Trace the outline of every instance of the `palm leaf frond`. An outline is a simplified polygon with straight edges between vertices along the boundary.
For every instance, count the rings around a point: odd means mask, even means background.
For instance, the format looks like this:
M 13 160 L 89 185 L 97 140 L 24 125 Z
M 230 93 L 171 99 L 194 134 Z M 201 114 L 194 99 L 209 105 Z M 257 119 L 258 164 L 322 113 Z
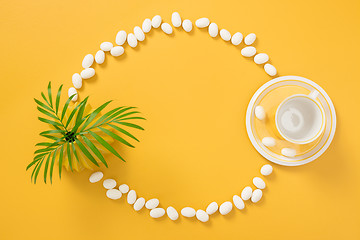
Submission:
M 38 119 L 52 128 L 39 133 L 41 136 L 47 139 L 34 145 L 39 148 L 34 152 L 34 159 L 27 165 L 26 170 L 32 169 L 31 179 L 35 184 L 42 166 L 44 174 L 43 176 L 45 184 L 49 178 L 52 183 L 55 164 L 58 163 L 58 170 L 59 178 L 61 179 L 63 164 L 72 171 L 76 169 L 78 172 L 81 167 L 91 168 L 91 163 L 98 167 L 100 162 L 107 167 L 109 167 L 103 155 L 102 151 L 106 150 L 124 161 L 123 157 L 104 139 L 113 139 L 129 147 L 134 147 L 124 136 L 139 142 L 135 136 L 121 127 L 120 125 L 137 129 L 144 130 L 141 126 L 124 120 L 146 120 L 142 117 L 136 115 L 141 112 L 134 111 L 135 107 L 118 107 L 103 113 L 104 109 L 113 101 L 108 101 L 101 105 L 93 111 L 88 112 L 86 107 L 88 103 L 88 97 L 75 106 L 70 106 L 70 103 L 75 94 L 68 98 L 62 107 L 60 105 L 63 85 L 60 86 L 56 94 L 53 99 L 51 82 L 49 82 L 47 89 L 47 96 L 41 91 L 43 101 L 33 98 L 37 105 L 37 110 L 46 117 L 38 117 Z

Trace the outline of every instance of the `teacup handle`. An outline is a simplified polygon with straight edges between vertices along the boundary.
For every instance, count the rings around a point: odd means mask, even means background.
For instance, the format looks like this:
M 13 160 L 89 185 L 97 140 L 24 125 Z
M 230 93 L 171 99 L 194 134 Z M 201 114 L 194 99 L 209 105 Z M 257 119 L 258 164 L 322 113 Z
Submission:
M 313 90 L 308 96 L 311 98 L 315 100 L 319 95 L 319 92 L 317 90 Z

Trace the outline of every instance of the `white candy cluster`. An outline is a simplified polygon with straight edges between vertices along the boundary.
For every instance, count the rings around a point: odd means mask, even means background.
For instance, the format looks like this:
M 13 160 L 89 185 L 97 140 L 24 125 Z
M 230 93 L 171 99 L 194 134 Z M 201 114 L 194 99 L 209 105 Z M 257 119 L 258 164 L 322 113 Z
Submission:
M 254 177 L 253 179 L 254 191 L 251 186 L 246 186 L 242 191 L 240 195 L 234 195 L 232 201 L 225 201 L 219 206 L 217 202 L 213 202 L 208 205 L 205 210 L 200 209 L 196 210 L 191 207 L 183 207 L 180 212 L 183 217 L 190 218 L 196 217 L 199 221 L 204 222 L 209 221 L 211 215 L 219 211 L 221 215 L 226 215 L 232 211 L 234 205 L 237 209 L 242 210 L 245 208 L 245 201 L 249 200 L 254 203 L 256 203 L 260 201 L 263 195 L 262 191 L 266 186 L 265 181 L 259 177 Z M 121 198 L 123 194 L 127 194 L 127 200 L 128 204 L 133 205 L 134 211 L 139 211 L 145 207 L 146 209 L 150 210 L 150 216 L 153 218 L 158 218 L 163 217 L 166 213 L 169 218 L 174 221 L 179 218 L 179 213 L 174 207 L 170 206 L 166 208 L 160 207 L 159 208 L 160 202 L 157 198 L 153 198 L 146 201 L 144 197 L 138 197 L 138 196 L 135 190 L 130 190 L 129 186 L 125 184 L 122 184 L 116 189 L 117 183 L 114 179 L 105 179 L 103 182 L 103 186 L 106 190 L 106 195 L 109 199 L 116 200 Z M 89 181 L 93 183 L 99 182 L 104 176 L 102 172 L 95 172 L 90 176 Z M 272 166 L 268 164 L 262 166 L 260 172 L 263 176 L 267 176 L 271 174 L 273 170 Z
M 163 22 L 161 16 L 157 15 L 152 18 L 153 19 L 146 18 L 143 22 L 141 27 L 137 26 L 133 29 L 133 33 L 127 33 L 123 30 L 118 32 L 115 39 L 116 47 L 110 42 L 104 42 L 100 44 L 100 50 L 95 54 L 95 58 L 92 54 L 87 54 L 84 58 L 82 64 L 83 69 L 80 74 L 76 73 L 72 76 L 73 87 L 69 88 L 68 93 L 69 97 L 75 95 L 72 99 L 73 101 L 77 101 L 78 97 L 77 89 L 80 89 L 83 85 L 82 80 L 92 78 L 95 74 L 95 70 L 91 67 L 94 63 L 94 59 L 97 64 L 104 63 L 106 54 L 104 52 L 109 52 L 112 56 L 117 57 L 121 56 L 125 51 L 123 46 L 126 42 L 132 48 L 137 47 L 138 43 L 145 40 L 145 33 L 149 33 L 152 28 L 158 28 L 160 27 L 163 32 L 169 35 L 173 33 L 173 29 L 169 23 Z M 241 53 L 244 57 L 254 57 L 254 62 L 257 64 L 264 64 L 264 69 L 267 74 L 274 77 L 277 73 L 276 67 L 268 63 L 270 57 L 265 53 L 257 53 L 257 49 L 253 46 L 249 46 L 255 42 L 257 36 L 253 33 L 249 33 L 244 39 L 244 43 L 246 46 L 242 48 Z M 212 22 L 207 18 L 201 18 L 195 21 L 195 25 L 199 28 L 208 28 L 209 35 L 214 38 L 219 35 L 224 41 L 229 42 L 236 46 L 240 45 L 243 39 L 243 34 L 237 31 L 233 36 L 227 29 L 219 29 L 218 25 Z M 171 20 L 172 25 L 177 28 L 182 27 L 185 32 L 191 32 L 193 28 L 193 23 L 188 19 L 183 20 L 178 12 L 174 12 L 172 15 Z

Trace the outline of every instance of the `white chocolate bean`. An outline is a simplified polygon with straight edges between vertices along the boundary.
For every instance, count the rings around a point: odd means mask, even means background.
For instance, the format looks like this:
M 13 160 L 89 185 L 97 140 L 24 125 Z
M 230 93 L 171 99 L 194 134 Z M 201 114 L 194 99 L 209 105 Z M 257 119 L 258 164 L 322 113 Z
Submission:
M 119 186 L 119 190 L 123 193 L 124 193 L 124 194 L 129 192 L 129 186 L 127 184 L 123 184 Z
M 113 44 L 110 42 L 103 42 L 102 44 L 101 42 L 100 49 L 104 51 L 104 52 L 109 51 L 113 48 Z
M 174 221 L 178 219 L 179 215 L 175 208 L 170 206 L 171 207 L 168 207 L 166 211 L 169 218 Z
M 138 44 L 137 39 L 133 33 L 129 33 L 127 37 L 127 41 L 130 47 L 135 48 L 137 45 Z
M 133 204 L 135 203 L 137 199 L 137 195 L 135 190 L 130 190 L 127 196 L 127 201 L 129 204 Z
M 112 189 L 115 188 L 117 183 L 116 182 L 114 179 L 105 179 L 103 182 L 103 184 L 104 188 L 108 189 Z
M 256 39 L 256 35 L 253 33 L 248 34 L 245 38 L 244 41 L 244 42 L 246 45 L 250 45 L 254 43 Z
M 271 174 L 273 170 L 273 167 L 271 165 L 267 164 L 265 165 L 263 165 L 260 171 L 260 172 L 263 176 L 267 176 Z
M 270 137 L 265 137 L 262 139 L 262 143 L 267 147 L 274 147 L 276 144 L 276 140 L 274 138 Z
M 266 63 L 269 59 L 269 56 L 265 53 L 261 53 L 257 54 L 254 58 L 254 62 L 257 64 L 262 64 Z
M 146 202 L 145 207 L 148 209 L 154 209 L 154 208 L 158 207 L 159 203 L 159 200 L 155 198 L 153 199 L 151 199 Z
M 76 73 L 74 75 L 73 73 L 72 80 L 73 85 L 76 89 L 80 89 L 82 86 L 82 79 L 80 75 L 81 74 Z
M 192 22 L 190 20 L 186 19 L 185 19 L 182 24 L 183 29 L 187 32 L 191 32 L 193 27 Z
M 182 22 L 180 15 L 178 12 L 173 12 L 175 13 L 172 13 L 171 21 L 174 27 L 180 27 Z
M 234 34 L 231 39 L 231 43 L 236 46 L 240 44 L 242 42 L 243 36 L 240 32 L 238 32 Z
M 87 54 L 84 58 L 82 62 L 82 67 L 84 68 L 88 68 L 93 64 L 94 60 L 94 56 L 91 54 Z
M 160 15 L 157 15 L 153 17 L 152 22 L 152 27 L 154 28 L 158 28 L 160 25 L 162 21 L 162 19 Z
M 195 209 L 194 209 L 190 207 L 186 207 L 181 210 L 181 214 L 185 217 L 194 217 L 196 213 Z
M 266 113 L 263 107 L 259 105 L 260 106 L 256 106 L 254 111 L 256 118 L 258 118 L 260 120 L 264 120 L 266 117 Z
M 245 208 L 245 204 L 243 200 L 237 195 L 234 195 L 233 198 L 233 202 L 236 208 L 239 208 L 237 209 L 241 210 Z
M 109 198 L 113 200 L 116 200 L 121 198 L 122 197 L 122 193 L 119 190 L 115 189 L 109 189 L 108 191 L 107 189 L 106 196 Z
M 251 57 L 255 55 L 256 53 L 256 48 L 251 46 L 247 47 L 245 47 L 241 50 L 241 54 L 245 57 Z
M 116 46 L 112 48 L 110 52 L 111 54 L 111 55 L 116 57 L 122 55 L 124 52 L 124 48 L 121 46 Z
M 138 26 L 134 27 L 134 34 L 138 41 L 140 41 L 140 42 L 145 40 L 145 35 L 142 29 Z
M 253 193 L 251 199 L 252 202 L 255 203 L 261 200 L 263 194 L 261 190 L 259 189 L 255 189 Z
M 230 41 L 231 37 L 231 35 L 229 31 L 225 29 L 221 29 L 220 32 L 220 37 L 225 41 Z
M 211 37 L 215 37 L 217 36 L 219 31 L 218 28 L 217 24 L 215 23 L 211 23 L 209 26 L 208 30 L 209 34 Z
M 162 23 L 161 26 L 161 30 L 162 28 L 163 32 L 169 35 L 170 34 L 172 34 L 173 30 L 170 24 L 166 23 Z
M 195 25 L 199 28 L 204 28 L 209 26 L 210 22 L 211 21 L 207 18 L 201 18 L 197 20 L 196 19 Z
M 247 199 L 248 201 L 251 197 L 252 195 L 252 188 L 248 186 L 244 188 L 241 194 L 241 198 L 246 201 Z
M 100 181 L 103 177 L 103 173 L 99 171 L 97 172 L 92 173 L 90 177 L 89 178 L 90 183 L 95 183 Z
M 104 51 L 100 50 L 98 51 L 97 52 L 95 56 L 95 59 L 96 63 L 101 64 L 105 61 L 105 55 Z
M 206 209 L 206 212 L 210 215 L 214 214 L 218 209 L 219 208 L 217 203 L 215 202 L 211 202 L 213 203 L 210 203 Z
M 290 157 L 291 158 L 296 156 L 296 150 L 291 148 L 284 148 L 281 150 L 281 154 L 287 157 Z
M 84 79 L 88 79 L 94 76 L 95 74 L 95 70 L 92 68 L 87 68 L 83 70 L 80 74 L 83 80 Z
M 70 87 L 68 91 L 68 95 L 70 99 L 71 96 L 73 96 L 71 100 L 74 102 L 77 101 L 78 97 L 77 91 L 74 87 Z
M 220 205 L 219 210 L 219 211 L 222 215 L 226 215 L 232 210 L 233 206 L 231 202 L 227 201 Z
M 203 210 L 197 210 L 196 212 L 196 216 L 199 221 L 203 222 L 207 222 L 209 219 L 209 215 Z
M 127 36 L 127 35 L 126 31 L 122 30 L 118 32 L 116 36 L 115 42 L 116 44 L 121 46 L 122 45 L 126 42 Z
M 156 209 L 152 209 L 150 212 L 150 216 L 153 218 L 159 218 L 163 216 L 164 216 L 165 212 L 166 211 L 162 208 L 154 208 Z
M 142 29 L 144 33 L 146 33 L 150 32 L 150 31 L 152 27 L 152 21 L 148 18 L 146 18 L 143 23 L 142 25 Z
M 267 62 L 264 66 L 264 69 L 267 74 L 271 76 L 275 76 L 277 73 L 277 72 L 276 68 L 272 65 L 268 63 Z
M 133 207 L 135 211 L 139 211 L 140 210 L 144 207 L 145 203 L 145 199 L 142 197 L 140 198 L 138 198 L 134 204 Z
M 254 177 L 253 180 L 253 184 L 259 189 L 264 189 L 266 186 L 265 182 L 263 181 L 264 180 L 258 177 Z

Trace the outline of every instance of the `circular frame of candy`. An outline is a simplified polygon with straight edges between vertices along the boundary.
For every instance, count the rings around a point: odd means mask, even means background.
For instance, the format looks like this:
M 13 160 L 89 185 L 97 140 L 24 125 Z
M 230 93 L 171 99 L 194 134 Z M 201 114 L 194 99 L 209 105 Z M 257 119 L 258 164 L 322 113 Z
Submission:
M 78 96 L 77 90 L 82 87 L 82 80 L 91 78 L 95 75 L 95 71 L 91 66 L 95 63 L 102 64 L 105 60 L 105 52 L 109 52 L 112 56 L 117 57 L 121 56 L 125 50 L 123 46 L 127 40 L 128 45 L 133 48 L 137 47 L 138 43 L 145 39 L 145 34 L 149 32 L 152 28 L 157 28 L 161 27 L 162 31 L 167 34 L 172 34 L 173 30 L 170 24 L 163 22 L 161 16 L 157 15 L 151 19 L 148 18 L 143 21 L 142 28 L 136 26 L 133 33 L 126 34 L 126 32 L 122 30 L 118 32 L 115 41 L 117 45 L 115 46 L 110 42 L 103 42 L 100 46 L 100 50 L 96 53 L 95 57 L 91 54 L 87 54 L 84 58 L 82 64 L 84 69 L 80 74 L 76 73 L 72 76 L 72 80 L 74 87 L 69 88 L 68 93 L 69 97 L 76 94 L 72 100 L 77 102 Z M 129 204 L 133 204 L 136 211 L 141 210 L 145 205 L 150 211 L 150 216 L 154 218 L 162 217 L 166 212 L 171 220 L 177 220 L 179 215 L 175 208 L 170 206 L 166 209 L 158 207 L 158 203 L 154 208 L 147 207 L 149 201 L 145 202 L 145 198 L 138 198 L 134 189 L 129 191 L 129 187 L 125 184 L 119 185 L 119 190 L 115 189 L 116 185 L 116 181 L 112 179 L 105 179 L 102 185 L 107 189 L 106 196 L 115 200 L 121 198 L 122 194 L 128 193 L 127 200 Z M 256 47 L 250 46 L 256 41 L 256 36 L 253 32 L 244 37 L 244 42 L 246 46 L 241 49 L 241 55 L 248 58 L 253 57 L 256 64 L 263 65 L 265 72 L 270 76 L 278 75 L 275 67 L 268 63 L 269 59 L 268 55 L 264 53 L 257 53 Z M 181 214 L 185 217 L 197 217 L 200 222 L 208 222 L 209 216 L 219 210 L 222 215 L 228 214 L 233 209 L 233 202 L 227 201 L 219 205 L 215 202 L 210 203 L 205 211 L 200 209 L 196 211 L 190 207 L 186 207 L 181 210 Z M 212 37 L 220 36 L 224 41 L 229 42 L 236 46 L 240 45 L 243 39 L 243 36 L 239 31 L 232 36 L 229 31 L 225 29 L 219 30 L 218 25 L 212 22 L 207 18 L 199 18 L 194 24 L 199 28 L 208 28 L 209 35 Z M 233 199 L 235 207 L 240 210 L 244 209 L 245 205 L 244 201 L 250 200 L 255 203 L 261 200 L 264 193 L 260 190 L 265 188 L 265 183 L 260 177 L 256 177 L 252 180 L 256 188 L 253 192 L 250 186 L 244 188 L 240 196 L 234 194 Z M 192 23 L 189 19 L 182 20 L 178 12 L 173 12 L 171 20 L 174 27 L 178 28 L 182 26 L 185 32 L 190 32 L 194 28 Z M 90 177 L 90 182 L 93 183 L 100 181 L 103 177 L 103 173 L 99 172 L 95 172 Z M 261 175 L 266 176 L 272 173 L 272 168 L 268 163 L 261 168 Z M 266 168 L 271 170 L 264 173 Z

